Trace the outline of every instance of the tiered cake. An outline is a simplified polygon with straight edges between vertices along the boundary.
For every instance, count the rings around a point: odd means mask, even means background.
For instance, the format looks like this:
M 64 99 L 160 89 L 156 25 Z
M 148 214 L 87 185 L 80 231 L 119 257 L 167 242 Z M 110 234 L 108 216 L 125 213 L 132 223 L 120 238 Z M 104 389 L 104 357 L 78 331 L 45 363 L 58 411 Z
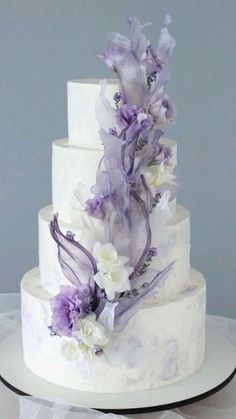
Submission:
M 100 82 L 96 80 L 79 80 L 68 82 L 68 116 L 69 138 L 55 141 L 53 145 L 52 178 L 53 204 L 39 211 L 39 266 L 26 274 L 21 283 L 23 348 L 25 364 L 36 375 L 55 384 L 75 389 L 98 392 L 124 392 L 151 389 L 178 381 L 195 372 L 203 362 L 205 345 L 205 280 L 199 272 L 190 268 L 190 216 L 188 210 L 176 203 L 178 183 L 174 173 L 177 162 L 177 145 L 175 141 L 165 138 L 161 129 L 164 124 L 174 120 L 175 109 L 163 88 L 169 77 L 169 59 L 175 43 L 167 28 L 171 19 L 167 16 L 155 51 L 143 33 L 138 19 L 131 17 L 128 23 L 128 36 L 112 33 L 107 50 L 99 58 L 115 71 L 116 79 Z

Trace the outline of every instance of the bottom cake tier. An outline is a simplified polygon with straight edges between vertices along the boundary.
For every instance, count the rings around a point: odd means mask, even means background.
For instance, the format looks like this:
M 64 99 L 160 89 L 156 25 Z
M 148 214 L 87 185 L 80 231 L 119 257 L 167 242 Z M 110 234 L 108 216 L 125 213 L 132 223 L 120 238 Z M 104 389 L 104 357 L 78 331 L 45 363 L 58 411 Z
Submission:
M 35 268 L 26 274 L 21 283 L 23 348 L 24 360 L 29 370 L 41 378 L 58 385 L 79 390 L 110 393 L 140 391 L 159 387 L 179 381 L 193 373 L 200 367 L 204 359 L 205 347 L 205 307 L 206 293 L 205 280 L 199 272 L 191 269 L 191 280 L 187 289 L 167 303 L 154 303 L 146 304 L 129 322 L 123 331 L 113 336 L 103 355 L 99 357 L 90 357 L 86 354 L 78 355 L 71 349 L 69 358 L 65 354 L 65 348 L 70 338 L 51 336 L 48 328 L 51 322 L 51 317 L 49 301 L 51 296 L 41 285 L 39 269 Z

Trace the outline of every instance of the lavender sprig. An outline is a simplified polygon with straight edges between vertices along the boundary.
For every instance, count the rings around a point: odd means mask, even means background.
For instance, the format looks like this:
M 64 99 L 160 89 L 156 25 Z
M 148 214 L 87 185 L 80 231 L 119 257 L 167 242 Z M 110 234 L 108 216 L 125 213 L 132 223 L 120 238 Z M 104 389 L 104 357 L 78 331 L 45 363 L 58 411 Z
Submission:
M 146 258 L 144 263 L 141 269 L 138 274 L 138 276 L 144 274 L 150 265 L 152 261 L 153 257 L 157 256 L 157 251 L 156 247 L 151 247 L 148 251 L 146 255 Z
M 154 208 L 155 208 L 160 201 L 161 200 L 162 194 L 160 190 L 157 190 L 155 193 L 154 197 L 153 198 L 151 208 L 151 212 L 152 212 Z

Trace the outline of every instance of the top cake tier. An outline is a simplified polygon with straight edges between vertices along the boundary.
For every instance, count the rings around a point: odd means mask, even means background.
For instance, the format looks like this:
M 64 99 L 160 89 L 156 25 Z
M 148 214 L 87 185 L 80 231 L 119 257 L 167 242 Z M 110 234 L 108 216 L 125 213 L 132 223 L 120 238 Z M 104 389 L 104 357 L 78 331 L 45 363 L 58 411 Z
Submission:
M 69 144 L 81 147 L 88 147 L 97 149 L 101 147 L 101 143 L 99 139 L 98 132 L 100 128 L 95 115 L 95 106 L 100 90 L 100 79 L 80 79 L 67 82 L 68 102 L 68 130 Z M 114 79 L 108 79 L 107 81 L 106 97 L 112 104 L 114 94 L 118 89 L 118 82 Z

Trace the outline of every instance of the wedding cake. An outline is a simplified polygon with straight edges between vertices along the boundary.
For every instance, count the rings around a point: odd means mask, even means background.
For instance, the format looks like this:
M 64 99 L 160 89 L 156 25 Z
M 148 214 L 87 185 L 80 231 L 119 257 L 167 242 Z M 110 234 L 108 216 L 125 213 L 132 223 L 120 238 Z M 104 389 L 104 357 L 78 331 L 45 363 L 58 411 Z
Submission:
M 52 205 L 39 210 L 39 266 L 26 273 L 21 283 L 23 351 L 25 364 L 34 374 L 54 384 L 73 389 L 96 392 L 131 392 L 155 388 L 179 381 L 195 372 L 203 363 L 205 347 L 205 281 L 202 274 L 190 267 L 190 215 L 187 209 L 175 203 L 180 183 L 175 174 L 177 163 L 177 142 L 165 137 L 162 129 L 165 124 L 174 122 L 176 110 L 165 90 L 170 76 L 170 58 L 175 42 L 168 29 L 171 20 L 168 14 L 155 49 L 143 32 L 143 27 L 137 18 L 129 16 L 127 37 L 117 33 L 110 34 L 107 50 L 98 57 L 114 72 L 115 79 L 106 80 L 78 80 L 68 82 L 68 138 L 55 141 L 52 148 Z

